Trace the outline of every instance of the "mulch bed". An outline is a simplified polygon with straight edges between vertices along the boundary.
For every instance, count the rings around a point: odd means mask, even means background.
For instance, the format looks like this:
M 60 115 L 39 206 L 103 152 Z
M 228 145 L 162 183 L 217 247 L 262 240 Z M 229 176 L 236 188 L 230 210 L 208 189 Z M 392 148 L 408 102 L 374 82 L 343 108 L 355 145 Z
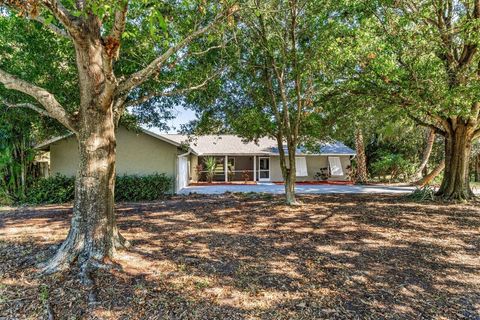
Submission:
M 0 211 L 0 319 L 144 319 L 480 319 L 480 210 L 477 204 L 415 203 L 402 197 L 383 195 L 315 195 L 299 197 L 304 205 L 292 208 L 285 206 L 279 196 L 230 194 L 221 196 L 192 195 L 154 203 L 118 204 L 119 227 L 134 246 L 128 251 L 122 252 L 116 261 L 124 268 L 120 271 L 100 271 L 95 275 L 99 304 L 88 306 L 88 289 L 80 285 L 77 269 L 47 277 L 39 277 L 32 262 L 45 260 L 67 234 L 71 210 L 70 206 L 49 206 Z

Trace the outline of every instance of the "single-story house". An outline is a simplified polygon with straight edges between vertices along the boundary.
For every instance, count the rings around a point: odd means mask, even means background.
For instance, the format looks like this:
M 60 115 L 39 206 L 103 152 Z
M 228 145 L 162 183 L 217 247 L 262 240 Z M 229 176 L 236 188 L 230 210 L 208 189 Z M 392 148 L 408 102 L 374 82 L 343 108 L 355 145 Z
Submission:
M 218 182 L 250 181 L 254 182 L 282 182 L 282 176 L 277 144 L 274 139 L 262 138 L 255 142 L 245 142 L 242 138 L 232 135 L 220 135 L 190 136 L 175 134 L 157 134 L 144 129 L 137 131 L 130 131 L 122 127 L 117 130 L 117 151 L 116 166 L 118 175 L 144 175 L 156 173 L 164 173 L 175 179 L 175 190 L 179 190 L 189 184 L 210 180 Z M 338 180 L 346 181 L 350 179 L 349 175 L 351 159 L 356 155 L 355 151 L 337 141 L 329 143 L 324 143 L 315 151 L 298 148 L 296 156 L 296 169 L 297 181 Z M 50 174 L 75 175 L 78 167 L 78 153 L 77 142 L 73 134 L 55 138 L 38 145 L 36 148 L 50 153 Z M 205 159 L 214 157 L 216 165 L 213 176 L 208 178 L 205 163 Z

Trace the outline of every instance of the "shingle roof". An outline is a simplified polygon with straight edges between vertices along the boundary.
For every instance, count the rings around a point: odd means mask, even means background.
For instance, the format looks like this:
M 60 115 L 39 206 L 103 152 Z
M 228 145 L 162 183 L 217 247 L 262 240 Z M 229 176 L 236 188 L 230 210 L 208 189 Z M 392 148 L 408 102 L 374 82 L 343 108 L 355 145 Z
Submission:
M 276 140 L 268 138 L 262 138 L 255 142 L 247 142 L 235 135 L 213 135 L 191 136 L 176 134 L 162 134 L 161 136 L 174 141 L 178 143 L 188 145 L 197 155 L 238 155 L 242 154 L 249 155 L 273 155 L 278 154 L 278 149 Z M 339 141 L 334 141 L 329 143 L 323 143 L 317 152 L 310 150 L 308 151 L 304 148 L 297 148 L 297 154 L 310 154 L 314 155 L 318 154 L 331 155 L 356 155 L 356 152 Z
M 141 129 L 144 133 L 177 146 L 184 145 L 188 145 L 193 152 L 198 155 L 278 155 L 278 149 L 276 140 L 268 138 L 261 138 L 256 142 L 248 142 L 237 136 L 233 135 L 212 135 L 192 136 L 176 134 L 157 134 L 145 129 Z M 317 152 L 300 147 L 296 153 L 299 155 L 305 154 L 318 155 L 356 155 L 356 152 L 339 141 L 333 141 L 331 142 L 322 144 Z M 57 137 L 44 142 L 36 146 L 37 149 L 46 149 L 49 145 L 72 135 L 71 133 L 63 136 Z

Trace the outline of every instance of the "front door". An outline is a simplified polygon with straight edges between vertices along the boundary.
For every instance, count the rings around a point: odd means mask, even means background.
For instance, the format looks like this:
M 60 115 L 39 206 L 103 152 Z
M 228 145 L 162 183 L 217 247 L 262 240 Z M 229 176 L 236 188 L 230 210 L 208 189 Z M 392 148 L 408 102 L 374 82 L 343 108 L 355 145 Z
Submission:
M 269 181 L 270 179 L 270 159 L 267 157 L 260 157 L 259 160 L 259 168 L 258 172 L 259 176 L 259 181 Z

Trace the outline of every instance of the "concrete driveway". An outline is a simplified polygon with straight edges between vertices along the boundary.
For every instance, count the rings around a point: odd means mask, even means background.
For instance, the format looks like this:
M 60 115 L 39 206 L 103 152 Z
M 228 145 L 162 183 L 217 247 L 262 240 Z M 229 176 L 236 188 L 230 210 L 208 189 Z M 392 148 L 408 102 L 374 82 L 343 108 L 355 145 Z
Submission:
M 323 194 L 346 193 L 354 194 L 355 193 L 369 193 L 374 194 L 385 193 L 400 194 L 412 192 L 416 187 L 404 186 L 367 185 L 296 185 L 296 193 L 301 194 Z M 222 194 L 228 192 L 238 192 L 247 193 L 251 192 L 277 194 L 284 194 L 284 186 L 271 183 L 259 183 L 255 185 L 219 185 L 197 186 L 189 186 L 180 190 L 178 194 L 188 194 L 192 193 L 205 194 Z

